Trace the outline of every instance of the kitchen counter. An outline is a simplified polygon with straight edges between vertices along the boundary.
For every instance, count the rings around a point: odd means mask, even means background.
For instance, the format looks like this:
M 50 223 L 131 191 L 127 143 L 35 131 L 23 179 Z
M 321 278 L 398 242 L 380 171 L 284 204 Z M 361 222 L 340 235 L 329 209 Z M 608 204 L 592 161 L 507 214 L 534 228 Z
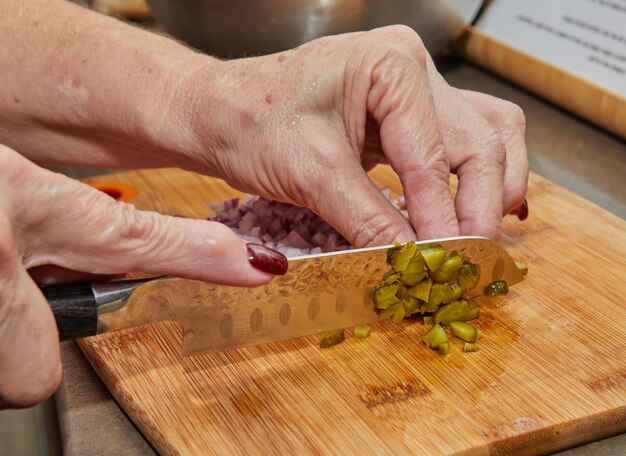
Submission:
M 513 101 L 524 109 L 527 119 L 527 141 L 531 170 L 588 199 L 621 217 L 626 219 L 626 144 L 622 141 L 469 64 L 448 59 L 440 67 L 446 79 L 456 87 L 480 91 Z M 139 455 L 154 454 L 154 451 L 121 410 L 74 343 L 62 343 L 62 355 L 65 372 L 63 382 L 55 397 L 64 452 L 67 456 L 88 454 L 109 455 Z M 564 456 L 609 455 L 625 454 L 626 448 L 626 433 L 559 453 Z M 529 200 L 530 212 L 533 206 Z

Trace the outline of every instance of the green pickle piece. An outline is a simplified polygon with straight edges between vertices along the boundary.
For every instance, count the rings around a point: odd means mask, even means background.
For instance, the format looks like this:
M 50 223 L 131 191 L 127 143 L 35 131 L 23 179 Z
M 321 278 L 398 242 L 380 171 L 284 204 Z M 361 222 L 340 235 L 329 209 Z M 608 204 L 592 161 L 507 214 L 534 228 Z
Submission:
M 468 323 L 460 321 L 454 321 L 449 324 L 451 332 L 453 335 L 467 342 L 476 342 L 482 335 L 482 331 L 479 329 Z
M 395 284 L 385 284 L 377 286 L 374 290 L 373 298 L 377 308 L 382 309 L 388 308 L 392 304 L 398 301 L 396 294 L 401 284 L 393 283 Z
M 320 348 L 326 348 L 331 347 L 340 343 L 345 340 L 345 336 L 344 329 L 339 329 L 337 330 L 333 330 L 325 332 L 320 335 Z
M 447 283 L 443 284 L 433 283 L 426 308 L 426 311 L 431 312 L 436 311 L 440 304 L 446 301 L 451 302 L 451 298 L 453 291 Z
M 448 343 L 448 338 L 444 330 L 441 325 L 435 323 L 422 337 L 421 335 L 421 340 L 425 343 L 427 347 L 432 348 L 437 348 L 444 343 Z
M 487 296 L 495 297 L 495 296 L 507 294 L 509 290 L 506 281 L 502 280 L 498 280 L 490 284 L 485 288 L 484 293 Z
M 430 271 L 436 271 L 443 262 L 445 258 L 445 250 L 442 246 L 438 245 L 434 245 L 419 251 L 419 252 L 423 258 L 426 265 Z
M 426 272 L 424 268 L 424 262 L 422 256 L 417 252 L 412 258 L 408 264 L 402 276 L 401 281 L 406 285 L 410 287 L 415 285 L 418 283 L 426 276 Z
M 413 297 L 421 300 L 427 302 L 429 299 L 433 282 L 429 279 L 426 279 L 421 282 L 410 288 L 408 294 Z
M 396 323 L 401 322 L 405 315 L 404 307 L 401 302 L 398 302 L 381 311 L 379 315 L 379 319 L 383 320 L 388 319 Z
M 402 274 L 391 270 L 386 273 L 383 277 L 383 283 L 387 285 L 392 284 L 398 281 L 399 281 L 402 276 Z
M 474 352 L 478 351 L 478 347 L 477 344 L 473 343 L 469 343 L 467 341 L 464 345 L 463 351 L 467 353 L 470 352 Z
M 449 344 L 450 343 L 446 342 L 441 344 L 437 347 L 437 349 L 440 354 L 445 356 L 449 354 L 450 352 L 449 348 Z
M 431 315 L 424 315 L 423 318 L 423 323 L 426 325 L 433 325 L 434 323 L 434 317 Z
M 420 306 L 419 302 L 416 298 L 408 296 L 407 300 L 402 300 L 402 304 L 404 308 L 405 314 L 407 316 L 409 316 L 419 311 L 420 310 Z
M 369 325 L 365 324 L 364 325 L 360 325 L 355 327 L 354 330 L 354 334 L 356 338 L 360 339 L 364 339 L 369 337 L 371 332 L 371 328 Z
M 454 254 L 447 257 L 438 269 L 434 271 L 430 272 L 429 276 L 436 282 L 440 283 L 444 283 L 449 282 L 457 271 L 463 267 L 463 263 L 461 258 L 454 252 Z
M 472 320 L 478 317 L 479 313 L 479 308 L 473 305 L 466 300 L 462 299 L 450 303 L 440 307 L 437 310 L 433 315 L 435 323 L 440 323 L 446 325 L 454 321 L 461 321 L 463 322 Z
M 400 247 L 396 249 L 396 251 L 393 256 L 391 265 L 394 271 L 399 272 L 404 272 L 415 253 L 417 249 L 417 245 L 412 241 L 410 241 Z
M 460 286 L 456 284 L 449 285 L 451 286 L 452 292 L 450 302 L 453 301 L 461 299 L 463 295 L 463 291 L 465 291 Z
M 479 273 L 477 268 L 473 263 L 467 262 L 458 270 L 457 281 L 458 285 L 465 291 L 469 290 L 477 286 L 479 282 Z

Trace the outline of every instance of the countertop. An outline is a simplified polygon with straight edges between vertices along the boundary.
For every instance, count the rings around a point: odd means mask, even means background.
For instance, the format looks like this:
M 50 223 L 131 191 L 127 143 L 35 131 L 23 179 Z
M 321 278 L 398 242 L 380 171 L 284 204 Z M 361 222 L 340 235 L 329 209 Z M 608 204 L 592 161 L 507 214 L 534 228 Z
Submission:
M 440 64 L 440 69 L 451 85 L 461 88 L 480 91 L 513 101 L 523 107 L 527 120 L 527 141 L 531 170 L 588 199 L 621 217 L 626 219 L 626 144 L 619 139 L 469 64 L 450 58 Z M 89 454 L 108 455 L 154 455 L 154 451 L 121 410 L 74 343 L 69 341 L 61 346 L 64 369 L 64 379 L 55 397 L 64 454 L 69 456 Z M 618 455 L 626 453 L 626 433 L 559 453 L 563 456 Z M 529 205 L 532 212 L 532 200 Z

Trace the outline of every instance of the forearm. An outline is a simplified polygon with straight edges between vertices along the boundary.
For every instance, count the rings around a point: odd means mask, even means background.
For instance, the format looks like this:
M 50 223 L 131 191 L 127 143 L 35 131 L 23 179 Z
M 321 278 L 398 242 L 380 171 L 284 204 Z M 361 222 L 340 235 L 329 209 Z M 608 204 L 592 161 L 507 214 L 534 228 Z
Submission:
M 0 79 L 0 142 L 10 146 L 38 163 L 112 167 L 150 167 L 174 165 L 193 168 L 193 160 L 186 155 L 185 145 L 193 141 L 193 131 L 184 121 L 185 115 L 172 115 L 170 106 L 186 106 L 178 98 L 186 96 L 185 85 L 200 68 L 220 65 L 220 61 L 199 54 L 173 41 L 78 7 L 65 0 L 3 0 L 0 6 Z

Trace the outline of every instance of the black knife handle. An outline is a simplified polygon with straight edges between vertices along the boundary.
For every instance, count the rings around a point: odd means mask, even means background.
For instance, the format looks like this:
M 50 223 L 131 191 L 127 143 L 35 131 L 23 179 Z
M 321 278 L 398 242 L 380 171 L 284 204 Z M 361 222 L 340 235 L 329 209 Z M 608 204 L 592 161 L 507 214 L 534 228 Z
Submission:
M 55 317 L 61 341 L 84 337 L 94 335 L 98 333 L 98 315 L 97 306 L 93 290 L 90 284 L 74 284 L 70 285 L 61 285 L 45 286 L 40 289 L 48 301 Z

